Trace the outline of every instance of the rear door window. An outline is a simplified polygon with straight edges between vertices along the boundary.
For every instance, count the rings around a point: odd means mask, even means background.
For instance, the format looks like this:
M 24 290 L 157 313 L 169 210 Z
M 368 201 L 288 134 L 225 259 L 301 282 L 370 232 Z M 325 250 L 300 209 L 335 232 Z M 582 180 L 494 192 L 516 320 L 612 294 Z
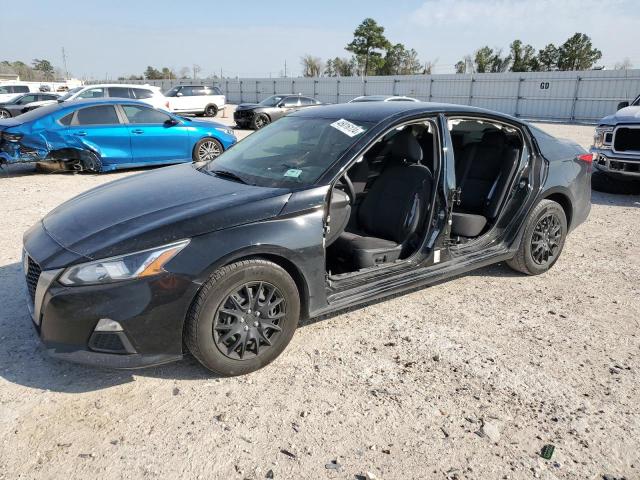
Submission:
M 19 85 L 11 87 L 13 92 L 11 93 L 25 93 L 29 92 L 29 87 L 27 86 L 22 85 Z
M 111 125 L 120 123 L 117 113 L 113 105 L 99 105 L 78 110 L 76 113 L 76 117 L 73 123 L 75 125 Z
M 308 97 L 300 97 L 301 106 L 306 106 L 315 105 L 316 103 L 317 102 L 313 99 Z
M 132 98 L 130 89 L 126 87 L 109 87 L 109 95 L 110 97 L 121 98 Z
M 20 99 L 17 103 L 17 104 L 22 105 L 24 105 L 38 100 L 38 96 L 36 94 L 32 94 L 30 95 L 26 95 Z
M 101 98 L 105 96 L 104 88 L 91 88 L 79 94 L 77 98 L 82 99 L 84 99 Z
M 172 118 L 168 115 L 155 109 L 134 105 L 123 105 L 122 107 L 130 124 L 163 124 Z

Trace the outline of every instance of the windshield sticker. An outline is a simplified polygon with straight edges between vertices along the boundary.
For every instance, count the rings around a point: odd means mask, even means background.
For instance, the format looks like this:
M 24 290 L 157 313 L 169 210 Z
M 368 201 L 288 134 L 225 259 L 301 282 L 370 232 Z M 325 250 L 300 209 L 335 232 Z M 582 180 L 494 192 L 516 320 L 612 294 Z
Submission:
M 286 171 L 284 175 L 286 177 L 290 177 L 297 178 L 302 174 L 302 170 L 296 169 L 290 169 Z
M 349 136 L 349 137 L 353 137 L 365 131 L 363 128 L 348 121 L 344 119 L 341 119 L 331 124 L 330 125 L 334 128 Z

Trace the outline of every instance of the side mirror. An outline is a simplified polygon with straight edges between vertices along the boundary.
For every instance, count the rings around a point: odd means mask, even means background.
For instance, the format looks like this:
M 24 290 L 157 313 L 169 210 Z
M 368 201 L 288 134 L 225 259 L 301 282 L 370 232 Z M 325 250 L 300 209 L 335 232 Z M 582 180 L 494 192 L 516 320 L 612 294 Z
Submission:
M 179 92 L 177 92 L 175 96 L 178 97 L 182 97 L 183 95 L 183 93 Z
M 624 102 L 620 102 L 617 107 L 617 110 L 620 110 L 629 106 L 629 102 L 627 101 L 622 101 Z
M 281 108 L 285 107 L 284 106 L 284 102 L 279 102 L 276 106 L 276 107 Z
M 165 121 L 165 125 L 169 127 L 177 125 L 180 123 L 179 120 L 178 120 L 174 118 L 171 118 Z

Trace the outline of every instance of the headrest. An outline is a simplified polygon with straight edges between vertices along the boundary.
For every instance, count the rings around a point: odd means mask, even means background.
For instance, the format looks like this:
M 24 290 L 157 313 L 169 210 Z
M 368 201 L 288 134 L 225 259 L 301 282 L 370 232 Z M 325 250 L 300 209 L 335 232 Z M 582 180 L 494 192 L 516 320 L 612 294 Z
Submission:
M 502 131 L 498 130 L 491 130 L 484 133 L 482 137 L 482 146 L 496 146 L 500 147 L 504 145 L 506 139 L 505 135 Z
M 403 160 L 409 163 L 420 163 L 423 158 L 422 148 L 410 129 L 405 129 L 396 135 L 393 141 L 391 152 L 394 159 L 401 161 Z

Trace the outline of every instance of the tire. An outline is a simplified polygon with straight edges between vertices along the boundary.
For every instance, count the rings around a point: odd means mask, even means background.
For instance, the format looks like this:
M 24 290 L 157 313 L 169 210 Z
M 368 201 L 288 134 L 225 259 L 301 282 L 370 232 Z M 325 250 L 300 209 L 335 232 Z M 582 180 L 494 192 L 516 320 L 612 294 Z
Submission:
M 251 123 L 251 127 L 255 130 L 258 130 L 268 125 L 271 121 L 267 114 L 262 113 L 258 113 L 260 114 L 255 115 Z
M 591 181 L 592 189 L 600 192 L 614 194 L 640 194 L 640 180 L 616 178 L 606 174 L 605 172 L 597 171 L 597 170 L 593 172 Z
M 208 117 L 216 117 L 218 113 L 218 108 L 215 104 L 211 104 L 206 106 L 204 111 L 204 115 Z
M 206 137 L 197 142 L 192 153 L 192 158 L 194 162 L 207 161 L 212 160 L 224 152 L 224 148 L 222 145 L 217 139 L 210 137 Z
M 8 110 L 4 109 L 0 109 L 0 119 L 11 118 L 12 116 L 10 112 Z
M 91 151 L 85 151 L 81 153 L 77 165 L 79 165 L 79 168 L 71 168 L 74 169 L 89 172 L 96 173 L 100 173 L 102 170 L 102 163 L 100 157 L 95 153 Z
M 556 202 L 549 200 L 542 200 L 527 217 L 524 234 L 517 252 L 515 256 L 506 262 L 514 270 L 530 275 L 537 275 L 548 271 L 555 263 L 562 252 L 568 231 L 566 215 L 562 207 Z M 534 247 L 533 242 L 537 244 L 538 248 Z
M 184 340 L 190 352 L 204 367 L 221 376 L 233 376 L 246 374 L 262 368 L 277 358 L 289 343 L 297 327 L 300 314 L 300 300 L 297 287 L 290 275 L 280 266 L 270 261 L 255 259 L 233 263 L 217 270 L 201 288 L 191 307 L 186 320 Z M 251 301 L 245 286 L 256 300 L 250 305 Z M 269 310 L 268 305 L 278 304 Z

